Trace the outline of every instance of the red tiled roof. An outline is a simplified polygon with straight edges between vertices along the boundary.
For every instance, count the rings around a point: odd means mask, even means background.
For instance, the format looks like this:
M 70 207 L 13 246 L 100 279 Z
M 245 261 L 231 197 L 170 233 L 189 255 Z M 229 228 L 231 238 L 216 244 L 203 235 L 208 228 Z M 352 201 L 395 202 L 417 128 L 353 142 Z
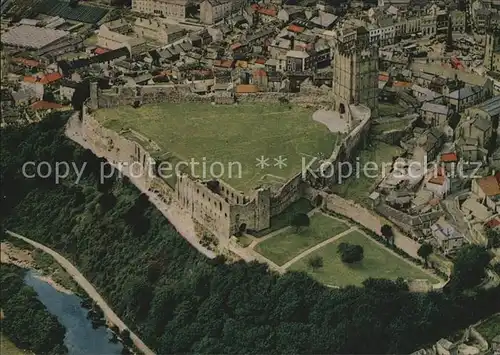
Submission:
M 442 162 L 457 162 L 458 160 L 457 154 L 455 153 L 446 153 L 441 155 L 440 160 Z
M 230 68 L 232 66 L 233 62 L 232 60 L 215 60 L 214 65 L 214 66 L 219 67 Z
M 265 64 L 266 60 L 265 58 L 259 58 L 255 60 L 255 63 L 258 64 Z
M 253 75 L 257 77 L 263 77 L 267 76 L 266 70 L 265 72 L 263 69 L 258 69 L 254 71 Z
M 438 198 L 434 198 L 432 199 L 427 203 L 431 206 L 436 206 L 440 203 L 440 199 Z
M 495 228 L 499 226 L 500 226 L 500 219 L 496 218 L 494 219 L 493 219 L 486 223 L 486 225 L 490 228 Z
M 258 88 L 256 85 L 250 84 L 240 84 L 236 86 L 236 93 L 254 93 L 258 92 Z
M 103 48 L 98 47 L 98 48 L 95 49 L 94 52 L 97 56 L 98 55 L 105 53 L 109 51 L 109 49 Z
M 57 103 L 45 101 L 37 101 L 31 105 L 31 108 L 35 110 L 40 110 L 55 109 L 59 109 L 64 107 L 65 106 Z
M 288 26 L 288 30 L 292 32 L 299 33 L 303 32 L 305 29 L 305 28 L 294 24 L 290 24 L 292 25 Z
M 62 78 L 62 75 L 59 73 L 51 73 L 41 77 L 37 76 L 27 76 L 22 79 L 26 82 L 33 83 L 39 83 L 43 85 L 52 83 Z
M 401 81 L 394 81 L 393 83 L 393 87 L 408 87 L 412 86 L 412 83 Z
M 243 45 L 240 43 L 235 43 L 231 45 L 230 48 L 232 50 L 234 50 L 239 48 Z
M 28 67 L 37 67 L 41 66 L 41 63 L 38 61 L 30 59 L 22 58 L 13 58 L 12 61 L 18 64 L 21 64 Z
M 388 75 L 380 74 L 379 73 L 378 80 L 381 81 L 387 81 L 389 80 L 389 76 Z
M 272 8 L 259 8 L 257 11 L 262 14 L 265 15 L 275 17 L 277 14 L 276 10 Z
M 434 177 L 428 180 L 430 181 L 427 182 L 438 185 L 443 185 L 445 181 L 445 177 L 441 175 Z
M 500 182 L 498 181 L 496 176 L 491 175 L 483 178 L 478 181 L 479 186 L 485 194 L 487 196 L 493 196 L 500 195 Z

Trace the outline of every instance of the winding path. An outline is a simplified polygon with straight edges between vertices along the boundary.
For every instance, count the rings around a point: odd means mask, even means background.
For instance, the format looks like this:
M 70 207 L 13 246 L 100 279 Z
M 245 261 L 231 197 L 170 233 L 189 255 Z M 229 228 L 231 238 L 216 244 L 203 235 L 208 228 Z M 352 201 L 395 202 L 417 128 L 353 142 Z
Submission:
M 75 266 L 71 264 L 68 260 L 58 253 L 44 245 L 8 230 L 5 232 L 13 237 L 20 239 L 36 248 L 41 250 L 50 255 L 64 268 L 73 279 L 96 303 L 102 310 L 107 320 L 116 326 L 122 331 L 124 329 L 129 329 L 130 333 L 130 337 L 135 346 L 144 354 L 149 355 L 154 355 L 155 353 L 144 344 L 139 337 L 130 330 L 121 319 L 117 316 L 87 279 L 81 274 Z

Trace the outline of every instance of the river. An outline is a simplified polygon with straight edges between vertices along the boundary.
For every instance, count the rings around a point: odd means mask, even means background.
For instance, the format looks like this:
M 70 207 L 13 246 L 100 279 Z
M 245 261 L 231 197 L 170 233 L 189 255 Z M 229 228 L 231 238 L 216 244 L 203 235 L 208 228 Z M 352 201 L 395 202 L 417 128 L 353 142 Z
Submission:
M 31 286 L 37 292 L 39 300 L 43 303 L 49 312 L 57 317 L 59 322 L 66 328 L 66 333 L 64 342 L 69 351 L 69 355 L 94 355 L 98 354 L 115 355 L 121 354 L 123 347 L 121 343 L 114 343 L 110 342 L 112 332 L 106 327 L 102 326 L 94 330 L 91 320 L 87 318 L 88 310 L 81 306 L 81 298 L 73 294 L 69 294 L 58 291 L 46 282 L 38 278 L 36 272 L 31 270 L 27 272 L 24 280 L 26 285 Z

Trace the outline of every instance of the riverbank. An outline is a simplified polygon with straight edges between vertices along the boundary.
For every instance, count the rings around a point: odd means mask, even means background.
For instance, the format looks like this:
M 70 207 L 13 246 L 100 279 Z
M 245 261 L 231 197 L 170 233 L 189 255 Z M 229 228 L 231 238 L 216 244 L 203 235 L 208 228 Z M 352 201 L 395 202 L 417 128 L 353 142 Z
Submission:
M 68 349 L 64 343 L 66 329 L 59 321 L 57 317 L 49 311 L 44 303 L 38 298 L 38 294 L 31 285 L 25 283 L 25 277 L 29 271 L 12 264 L 3 264 L 0 270 L 0 282 L 2 285 L 2 292 L 0 296 L 2 308 L 2 318 L 1 323 L 2 335 L 9 339 L 16 348 L 26 350 L 38 354 L 68 354 Z M 46 284 L 39 280 L 39 283 Z
M 29 248 L 29 244 L 22 248 L 19 241 L 16 246 L 10 241 L 5 240 L 0 243 L 0 262 L 3 264 L 11 264 L 24 269 L 28 269 L 37 271 L 36 277 L 46 282 L 59 292 L 70 294 L 79 293 L 78 286 L 69 280 L 70 276 L 65 271 L 60 268 L 54 267 L 49 268 L 47 264 L 43 265 L 39 262 L 35 261 L 41 257 L 37 256 L 37 252 Z M 65 282 L 59 282 L 55 281 L 56 277 L 58 280 L 67 279 Z

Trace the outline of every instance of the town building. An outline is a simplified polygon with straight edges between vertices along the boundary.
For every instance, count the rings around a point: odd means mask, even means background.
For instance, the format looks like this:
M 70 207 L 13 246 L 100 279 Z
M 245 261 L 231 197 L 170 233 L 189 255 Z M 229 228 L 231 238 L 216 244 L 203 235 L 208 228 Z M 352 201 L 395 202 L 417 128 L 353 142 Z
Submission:
M 465 242 L 464 236 L 460 233 L 448 222 L 442 217 L 435 223 L 431 226 L 431 230 L 432 234 L 438 245 L 445 255 L 455 252 L 461 248 Z
M 492 31 L 486 34 L 486 38 L 485 43 L 486 41 L 484 60 L 484 65 L 487 70 L 493 71 L 500 72 L 500 29 L 495 30 L 497 31 Z
M 153 40 L 161 44 L 167 44 L 172 43 L 181 39 L 186 35 L 186 31 L 179 26 L 171 25 L 167 25 L 163 23 L 158 20 L 153 19 L 137 18 L 134 24 L 134 30 L 135 34 L 142 38 L 149 39 Z
M 202 23 L 207 24 L 213 24 L 221 20 L 230 15 L 233 10 L 233 0 L 205 0 L 200 3 L 200 19 Z
M 181 21 L 185 20 L 187 12 L 187 10 L 191 5 L 188 0 L 132 0 L 132 10 L 139 13 L 150 14 L 167 17 Z
M 430 126 L 437 126 L 442 127 L 448 124 L 449 119 L 453 111 L 444 105 L 436 104 L 425 102 L 422 106 L 420 110 L 421 117 L 424 123 Z

